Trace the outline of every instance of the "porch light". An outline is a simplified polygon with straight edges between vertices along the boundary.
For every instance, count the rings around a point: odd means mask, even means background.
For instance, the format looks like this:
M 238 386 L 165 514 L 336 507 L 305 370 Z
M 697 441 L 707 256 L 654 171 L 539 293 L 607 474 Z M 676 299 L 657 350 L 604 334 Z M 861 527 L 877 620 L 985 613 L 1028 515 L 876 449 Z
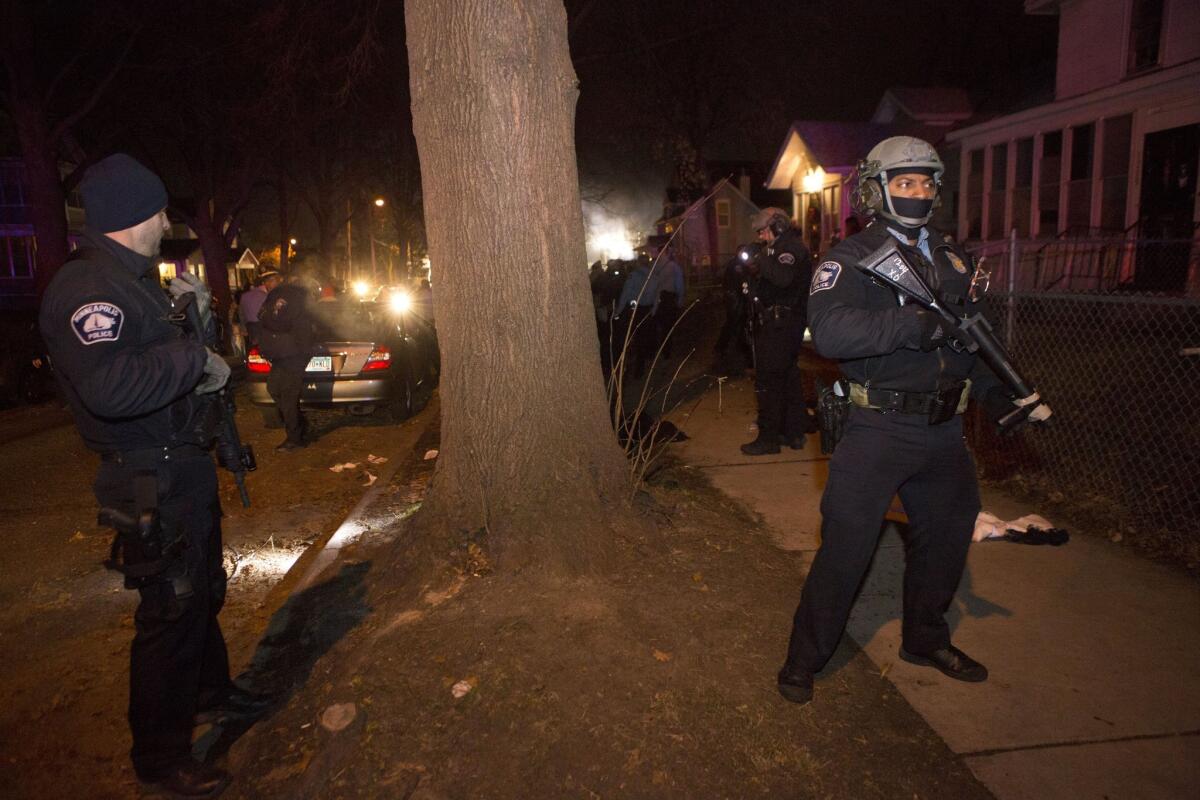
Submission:
M 804 192 L 812 194 L 818 193 L 823 189 L 825 181 L 826 175 L 825 171 L 819 165 L 816 168 L 808 171 L 802 178 L 802 187 Z

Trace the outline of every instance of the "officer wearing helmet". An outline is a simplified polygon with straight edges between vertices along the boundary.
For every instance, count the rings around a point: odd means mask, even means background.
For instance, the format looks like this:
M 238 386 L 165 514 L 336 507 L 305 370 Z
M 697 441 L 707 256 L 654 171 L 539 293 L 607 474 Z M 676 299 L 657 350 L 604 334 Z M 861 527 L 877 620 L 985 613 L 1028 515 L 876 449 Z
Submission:
M 804 297 L 811 279 L 812 263 L 810 254 L 787 213 L 778 208 L 768 207 L 757 213 L 750 222 L 766 249 L 757 263 L 758 273 L 754 289 L 757 300 L 754 311 L 758 316 L 758 325 L 754 343 L 756 396 L 758 405 L 758 434 L 755 440 L 741 446 L 741 452 L 752 456 L 779 453 L 783 442 L 795 449 L 802 449 L 809 425 L 797 360 L 806 324 Z
M 822 544 L 809 573 L 795 614 L 786 662 L 778 675 L 778 689 L 786 699 L 803 704 L 813 697 L 813 676 L 825 666 L 842 635 L 854 597 L 875 550 L 885 514 L 894 495 L 899 494 L 909 520 L 903 593 L 902 660 L 935 668 L 954 680 L 985 681 L 988 669 L 952 645 L 945 615 L 961 577 L 980 502 L 974 465 L 964 443 L 961 413 L 969 396 L 977 397 L 995 417 L 1014 407 L 984 363 L 957 347 L 939 316 L 908 302 L 855 266 L 892 238 L 945 304 L 959 313 L 985 311 L 972 287 L 972 259 L 952 238 L 930 227 L 944 169 L 932 145 L 912 137 L 892 137 L 877 144 L 860 165 L 855 200 L 859 213 L 873 219 L 866 229 L 835 246 L 814 272 L 809 290 L 808 311 L 815 347 L 821 355 L 838 361 L 851 403 L 842 436 L 831 458 L 828 482 L 822 500 Z

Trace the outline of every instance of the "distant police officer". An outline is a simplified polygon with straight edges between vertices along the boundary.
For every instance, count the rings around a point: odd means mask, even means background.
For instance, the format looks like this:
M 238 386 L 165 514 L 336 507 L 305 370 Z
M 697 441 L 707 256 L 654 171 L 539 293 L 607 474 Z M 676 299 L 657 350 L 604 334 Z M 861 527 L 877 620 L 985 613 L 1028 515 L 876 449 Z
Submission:
M 841 638 L 854 596 L 874 552 L 885 512 L 898 492 L 909 520 L 906 545 L 901 659 L 930 666 L 959 681 L 984 681 L 988 670 L 952 645 L 944 615 L 959 584 L 980 503 L 974 465 L 964 443 L 961 415 L 968 388 L 992 407 L 1013 408 L 989 370 L 974 356 L 951 347 L 950 332 L 937 315 L 908 303 L 855 267 L 860 260 L 893 238 L 936 293 L 956 312 L 980 310 L 970 297 L 971 259 L 958 245 L 929 226 L 944 165 L 926 141 L 896 136 L 879 143 L 859 166 L 858 211 L 876 218 L 863 232 L 853 235 L 829 252 L 812 277 L 808 307 L 815 346 L 822 355 L 839 360 L 853 402 L 842 439 L 834 451 L 822 503 L 822 544 L 810 570 L 795 617 L 786 661 L 778 676 L 779 691 L 789 700 L 802 703 L 812 699 L 813 675 L 824 667 Z
M 102 455 L 94 490 L 99 504 L 143 524 L 123 544 L 126 585 L 140 592 L 131 651 L 129 717 L 133 742 L 131 757 L 139 779 L 182 796 L 212 795 L 225 786 L 228 775 L 190 758 L 194 715 L 225 700 L 231 688 L 225 642 L 217 619 L 225 594 L 217 481 L 213 460 L 205 450 L 210 437 L 199 423 L 208 400 L 203 395 L 217 391 L 228 379 L 229 368 L 218 354 L 186 336 L 172 320 L 171 304 L 160 286 L 156 258 L 166 228 L 167 193 L 160 179 L 128 155 L 116 154 L 90 167 L 81 186 L 88 227 L 82 245 L 52 279 L 43 300 L 38 321 L 63 391 L 85 444 Z M 172 294 L 194 293 L 203 318 L 210 317 L 209 296 L 201 281 L 190 277 L 172 281 Z
M 769 206 L 756 214 L 750 224 L 767 247 L 757 265 L 758 273 L 755 289 L 757 301 L 752 312 L 758 315 L 757 333 L 754 340 L 755 384 L 758 407 L 758 438 L 740 447 L 743 453 L 754 456 L 781 452 L 781 441 L 796 449 L 802 448 L 809 425 L 797 359 L 802 344 L 806 321 L 804 300 L 812 273 L 811 255 L 785 211 Z

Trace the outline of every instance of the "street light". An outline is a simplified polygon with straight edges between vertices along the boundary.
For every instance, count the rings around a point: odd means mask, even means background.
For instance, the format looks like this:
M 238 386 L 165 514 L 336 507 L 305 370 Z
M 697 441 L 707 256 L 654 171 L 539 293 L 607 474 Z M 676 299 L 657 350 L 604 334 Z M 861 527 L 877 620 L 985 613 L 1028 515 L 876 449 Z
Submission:
M 377 197 L 374 201 L 375 207 L 383 207 L 385 204 L 385 200 L 381 197 Z
M 298 240 L 294 237 L 293 237 L 289 239 L 290 245 L 294 246 L 298 244 Z

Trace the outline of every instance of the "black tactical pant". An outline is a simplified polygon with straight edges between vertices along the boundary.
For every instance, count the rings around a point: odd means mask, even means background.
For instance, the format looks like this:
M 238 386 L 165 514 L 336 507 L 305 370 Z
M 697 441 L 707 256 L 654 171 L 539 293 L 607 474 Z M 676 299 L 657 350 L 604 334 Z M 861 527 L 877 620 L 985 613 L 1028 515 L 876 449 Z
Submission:
M 305 423 L 300 407 L 300 397 L 303 384 L 305 371 L 309 358 L 307 356 L 282 358 L 272 361 L 270 372 L 267 379 L 267 388 L 283 420 L 287 435 L 287 441 L 299 444 L 303 442 Z
M 804 399 L 801 375 L 797 362 L 805 325 L 802 315 L 788 312 L 778 318 L 766 317 L 755 338 L 755 385 L 758 408 L 759 439 L 778 444 L 781 437 L 789 441 L 803 436 L 810 428 Z
M 639 307 L 625 310 L 613 323 L 620 343 L 620 348 L 614 354 L 614 359 L 620 359 L 623 353 L 625 376 L 636 380 L 644 377 L 647 365 L 653 362 L 658 346 L 654 307 Z
M 135 634 L 131 649 L 128 717 L 133 738 L 131 757 L 138 775 L 151 776 L 175 762 L 190 757 L 193 722 L 199 695 L 221 696 L 231 685 L 226 645 L 216 616 L 224 603 L 226 578 L 222 562 L 221 516 L 214 463 L 210 455 L 198 449 L 187 452 L 174 451 L 168 461 L 103 462 L 93 488 L 100 505 L 137 516 L 134 483 L 138 471 L 152 471 L 157 475 L 159 512 L 165 536 L 184 535 L 187 545 L 182 554 L 193 595 L 179 599 L 170 580 L 146 578 L 140 592 L 140 602 L 134 616 Z
M 670 359 L 672 355 L 673 340 L 678 334 L 673 330 L 680 316 L 680 310 L 678 303 L 683 300 L 672 292 L 662 292 L 659 296 L 654 318 L 656 330 L 655 342 L 661 344 L 663 358 Z
M 873 556 L 892 497 L 898 492 L 908 517 L 903 588 L 902 645 L 907 652 L 922 654 L 950 645 L 950 632 L 944 617 L 960 581 L 980 504 L 974 464 L 963 440 L 961 415 L 939 425 L 929 425 L 925 416 L 852 408 L 845 432 L 830 461 L 829 479 L 822 499 L 821 546 L 809 572 L 794 618 L 787 663 L 794 670 L 819 671 L 831 657 L 842 635 L 856 593 Z

